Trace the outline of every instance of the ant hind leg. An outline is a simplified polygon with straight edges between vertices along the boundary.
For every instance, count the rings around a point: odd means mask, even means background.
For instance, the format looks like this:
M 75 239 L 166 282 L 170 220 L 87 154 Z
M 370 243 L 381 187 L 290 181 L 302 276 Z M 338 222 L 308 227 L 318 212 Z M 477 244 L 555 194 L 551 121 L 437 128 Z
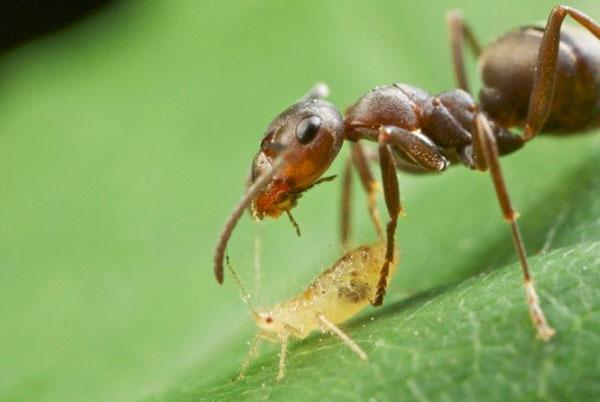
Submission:
M 528 262 L 524 243 L 517 222 L 518 214 L 513 208 L 500 166 L 496 141 L 491 128 L 487 119 L 482 113 L 477 113 L 475 120 L 475 127 L 474 144 L 479 165 L 484 169 L 489 169 L 504 218 L 510 225 L 514 244 L 524 276 L 524 283 L 530 315 L 537 332 L 537 337 L 546 342 L 555 334 L 555 330 L 549 326 L 539 302 L 534 283 L 529 271 Z
M 567 15 L 571 17 L 600 40 L 600 26 L 584 13 L 568 6 L 558 5 L 553 8 L 548 18 L 540 46 L 536 63 L 535 72 L 523 137 L 525 141 L 532 139 L 542 128 L 547 118 L 552 103 L 556 74 L 560 40 L 560 31 L 562 23 Z

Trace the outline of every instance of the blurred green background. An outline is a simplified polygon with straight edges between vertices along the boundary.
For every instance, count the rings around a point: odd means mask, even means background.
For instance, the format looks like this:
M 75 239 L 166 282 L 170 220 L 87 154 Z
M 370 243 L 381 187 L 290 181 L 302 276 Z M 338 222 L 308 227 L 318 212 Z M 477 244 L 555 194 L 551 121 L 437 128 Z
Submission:
M 374 86 L 394 82 L 412 83 L 434 93 L 453 87 L 444 15 L 447 10 L 460 7 L 483 43 L 513 27 L 545 19 L 554 2 L 416 1 L 173 1 L 147 0 L 115 3 L 93 18 L 0 56 L 0 401 L 102 401 L 135 400 L 156 397 L 174 386 L 226 382 L 238 368 L 253 326 L 231 280 L 218 287 L 212 275 L 212 250 L 222 223 L 244 190 L 245 178 L 262 134 L 271 119 L 319 80 L 331 85 L 331 101 L 343 108 Z M 399 225 L 399 240 L 403 253 L 400 271 L 390 290 L 390 301 L 466 278 L 476 272 L 514 261 L 509 235 L 501 219 L 488 177 L 459 167 L 439 177 L 399 177 L 407 216 Z M 339 185 L 338 181 L 317 187 L 301 199 L 295 214 L 304 234 L 298 240 L 286 218 L 260 225 L 264 265 L 260 301 L 273 304 L 296 292 L 340 254 L 337 235 Z M 539 195 L 550 194 L 558 178 L 567 175 L 600 150 L 597 134 L 564 139 L 540 138 L 518 154 L 505 158 L 505 170 L 516 205 L 523 211 L 538 207 L 537 220 L 522 218 L 529 250 L 540 250 L 562 206 Z M 233 262 L 251 289 L 255 227 L 247 215 L 235 231 L 229 251 Z M 354 216 L 356 242 L 374 241 L 362 194 L 357 189 Z M 600 20 L 599 2 L 571 3 Z M 342 158 L 330 170 L 339 174 Z

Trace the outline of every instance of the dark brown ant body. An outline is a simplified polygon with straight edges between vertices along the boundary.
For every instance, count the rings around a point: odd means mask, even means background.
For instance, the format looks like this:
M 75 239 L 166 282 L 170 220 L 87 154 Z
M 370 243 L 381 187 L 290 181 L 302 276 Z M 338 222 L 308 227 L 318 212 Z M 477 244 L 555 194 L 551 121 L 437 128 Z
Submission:
M 317 85 L 307 95 L 276 118 L 268 128 L 253 163 L 250 187 L 223 229 L 215 252 L 215 274 L 220 283 L 223 279 L 223 258 L 227 241 L 243 210 L 250 205 L 256 218 L 276 217 L 294 207 L 299 196 L 317 183 L 327 179 L 319 179 L 337 155 L 344 140 L 352 141 L 352 158 L 345 171 L 342 217 L 342 241 L 347 242 L 349 230 L 349 175 L 352 164 L 356 168 L 369 198 L 369 211 L 379 234 L 383 235 L 374 200 L 378 185 L 369 169 L 368 160 L 374 157 L 379 161 L 389 221 L 386 228 L 387 252 L 381 273 L 374 305 L 381 304 L 386 291 L 389 266 L 393 259 L 395 229 L 401 209 L 396 169 L 411 172 L 442 172 L 453 164 L 462 164 L 479 171 L 490 171 L 503 215 L 511 228 L 514 244 L 523 270 L 530 313 L 539 337 L 547 341 L 555 332 L 548 324 L 539 305 L 528 267 L 525 249 L 516 220 L 518 215 L 512 206 L 500 167 L 498 156 L 514 152 L 540 132 L 571 133 L 600 125 L 600 26 L 582 12 L 566 6 L 556 6 L 550 14 L 545 29 L 533 26 L 521 28 L 500 38 L 483 50 L 458 12 L 449 13 L 448 20 L 456 78 L 459 88 L 433 96 L 421 89 L 409 85 L 399 84 L 375 88 L 349 107 L 343 119 L 333 105 L 323 100 L 326 91 L 323 85 Z M 464 41 L 479 56 L 483 85 L 477 103 L 469 93 L 463 62 Z M 378 155 L 368 155 L 358 140 L 378 142 Z M 568 14 L 589 32 L 568 27 L 561 29 L 562 22 Z M 524 127 L 522 136 L 509 132 L 512 126 Z

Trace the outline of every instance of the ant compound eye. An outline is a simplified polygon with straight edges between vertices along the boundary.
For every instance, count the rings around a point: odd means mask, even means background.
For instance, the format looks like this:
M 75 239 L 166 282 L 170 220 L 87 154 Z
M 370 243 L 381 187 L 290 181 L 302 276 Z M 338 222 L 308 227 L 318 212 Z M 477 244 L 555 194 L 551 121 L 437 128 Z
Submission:
M 318 132 L 321 126 L 322 121 L 320 117 L 314 115 L 304 119 L 297 125 L 295 134 L 298 141 L 303 145 L 307 144 L 312 141 Z
M 265 318 L 265 322 L 268 323 L 272 323 L 273 321 L 272 317 L 270 316 L 269 316 Z

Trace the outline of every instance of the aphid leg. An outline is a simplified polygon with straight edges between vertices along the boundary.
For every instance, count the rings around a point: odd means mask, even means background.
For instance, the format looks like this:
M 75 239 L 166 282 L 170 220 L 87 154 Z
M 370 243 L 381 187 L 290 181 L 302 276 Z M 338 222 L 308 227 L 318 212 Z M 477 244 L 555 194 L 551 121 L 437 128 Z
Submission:
M 239 374 L 237 378 L 239 380 L 244 378 L 247 371 L 251 363 L 258 355 L 258 349 L 259 343 L 261 338 L 259 333 L 257 333 L 249 344 L 249 349 L 247 354 L 242 364 Z
M 339 337 L 341 341 L 347 345 L 350 349 L 358 355 L 361 360 L 367 361 L 368 357 L 367 355 L 358 344 L 357 344 L 345 333 L 338 327 L 333 323 L 326 318 L 323 314 L 318 314 L 316 315 L 322 326 L 323 330 L 331 333 Z
M 343 250 L 349 249 L 350 245 L 351 219 L 352 187 L 352 157 L 348 155 L 344 168 L 342 176 L 341 208 L 340 219 L 340 238 Z
M 553 98 L 559 49 L 561 25 L 567 15 L 570 16 L 600 40 L 600 26 L 585 14 L 573 8 L 559 4 L 553 8 L 548 18 L 538 53 L 533 84 L 529 102 L 528 112 L 523 136 L 526 141 L 532 139 L 542 128 L 550 111 Z
M 450 37 L 450 41 L 453 65 L 457 86 L 466 92 L 470 92 L 464 64 L 464 57 L 463 50 L 465 42 L 470 48 L 473 54 L 477 57 L 481 52 L 481 46 L 468 25 L 464 22 L 462 14 L 459 10 L 453 10 L 448 13 L 446 17 Z
M 275 380 L 280 381 L 284 377 L 285 373 L 286 355 L 289 336 L 288 332 L 283 331 L 280 336 L 280 340 L 281 348 L 280 352 L 278 370 L 278 374 Z
M 389 267 L 393 260 L 393 256 L 395 245 L 395 231 L 397 224 L 398 217 L 401 212 L 399 188 L 395 163 L 389 143 L 390 132 L 387 127 L 381 127 L 379 131 L 379 155 L 381 172 L 384 189 L 384 195 L 386 206 L 388 211 L 389 219 L 386 229 L 386 236 L 387 240 L 385 261 L 381 269 L 375 297 L 372 303 L 375 307 L 381 305 L 386 292 L 387 284 L 387 279 L 389 272 Z
M 529 272 L 527 256 L 525 248 L 517 222 L 518 214 L 514 209 L 511 202 L 501 169 L 498 155 L 498 151 L 495 138 L 486 117 L 482 113 L 478 113 L 475 122 L 475 134 L 474 138 L 476 150 L 480 150 L 483 155 L 477 154 L 478 161 L 485 163 L 485 167 L 489 168 L 499 203 L 505 219 L 511 228 L 514 246 L 516 250 L 524 276 L 524 283 L 530 315 L 533 323 L 537 331 L 537 337 L 547 342 L 556 332 L 550 327 L 547 322 L 537 296 L 533 280 Z
M 248 187 L 247 191 L 235 207 L 229 216 L 219 236 L 218 242 L 215 248 L 214 263 L 214 272 L 218 283 L 223 283 L 223 262 L 226 248 L 232 232 L 244 211 L 250 204 L 254 198 L 269 182 L 283 166 L 290 150 L 282 152 L 274 161 L 272 166 L 254 181 L 252 185 Z
M 367 194 L 368 211 L 374 226 L 377 234 L 380 239 L 383 239 L 383 232 L 382 225 L 377 205 L 377 194 L 381 189 L 381 185 L 374 177 L 369 166 L 367 158 L 363 148 L 360 143 L 352 143 L 352 158 L 354 165 L 356 168 L 364 190 Z

